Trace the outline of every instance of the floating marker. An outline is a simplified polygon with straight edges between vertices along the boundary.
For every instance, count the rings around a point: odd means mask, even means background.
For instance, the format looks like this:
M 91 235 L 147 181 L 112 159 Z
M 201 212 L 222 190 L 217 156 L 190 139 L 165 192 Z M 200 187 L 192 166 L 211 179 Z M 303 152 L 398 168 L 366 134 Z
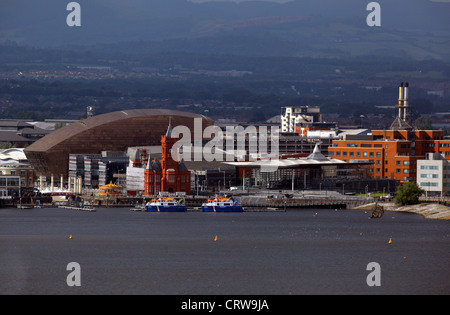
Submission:
M 71 236 L 70 234 L 69 239 L 72 239 L 72 235 Z
M 390 238 L 388 242 L 388 244 L 391 244 L 392 242 L 392 238 Z
M 216 235 L 214 239 L 214 241 L 217 241 L 218 240 L 218 236 Z

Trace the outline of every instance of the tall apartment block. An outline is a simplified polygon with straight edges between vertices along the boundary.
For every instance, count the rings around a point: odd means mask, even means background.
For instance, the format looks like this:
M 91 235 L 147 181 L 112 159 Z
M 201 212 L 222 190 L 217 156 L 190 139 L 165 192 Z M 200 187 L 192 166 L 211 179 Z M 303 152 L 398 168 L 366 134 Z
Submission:
M 319 106 L 300 106 L 298 107 L 282 107 L 281 118 L 281 132 L 298 132 L 300 127 L 304 124 L 308 124 L 322 122 L 322 117 Z

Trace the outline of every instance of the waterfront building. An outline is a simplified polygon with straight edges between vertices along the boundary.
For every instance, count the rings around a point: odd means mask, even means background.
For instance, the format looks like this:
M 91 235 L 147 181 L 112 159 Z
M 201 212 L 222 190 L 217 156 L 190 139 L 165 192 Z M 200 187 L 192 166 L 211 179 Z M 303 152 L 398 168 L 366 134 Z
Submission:
M 28 162 L 24 154 L 22 149 L 12 148 L 14 149 L 0 150 L 0 197 L 13 196 L 19 196 L 19 190 L 24 195 L 33 192 L 35 175 L 34 170 Z
M 123 110 L 95 116 L 72 123 L 64 127 L 58 129 L 35 142 L 24 150 L 29 161 L 39 176 L 61 177 L 67 178 L 69 170 L 69 154 L 76 154 L 86 155 L 99 154 L 103 151 L 124 151 L 129 147 L 151 145 L 159 145 L 161 136 L 166 130 L 169 116 L 172 117 L 172 124 L 187 126 L 193 134 L 194 128 L 194 118 L 201 118 L 203 129 L 213 124 L 212 120 L 202 115 L 178 111 L 158 109 L 138 109 L 134 110 Z
M 417 161 L 425 159 L 426 153 L 438 153 L 443 155 L 446 160 L 450 159 L 450 140 L 444 140 L 444 135 L 442 130 L 416 130 L 412 127 L 409 118 L 410 107 L 408 104 L 408 83 L 402 83 L 400 87 L 398 111 L 399 110 L 398 114 L 391 126 L 391 130 L 374 130 L 370 133 L 366 135 L 348 135 L 341 140 L 333 140 L 332 145 L 328 149 L 329 155 L 333 158 L 349 162 L 355 159 L 373 162 L 373 167 L 369 168 L 371 177 L 377 179 L 388 178 L 398 180 L 402 182 L 417 181 Z
M 145 178 L 144 187 L 144 194 L 149 195 L 155 195 L 161 192 L 168 192 L 170 193 L 183 192 L 189 195 L 191 191 L 191 172 L 186 167 L 183 161 L 177 162 L 172 157 L 172 146 L 180 139 L 172 137 L 172 130 L 171 119 L 165 135 L 161 136 L 161 160 L 159 161 L 147 159 L 146 168 L 144 174 Z M 136 160 L 132 162 L 139 166 L 140 161 Z
M 426 153 L 426 159 L 420 160 L 417 161 L 417 182 L 420 187 L 425 191 L 427 196 L 446 196 L 450 195 L 450 161 L 445 159 L 441 154 L 437 153 Z
M 254 161 L 227 162 L 226 164 L 232 165 L 236 167 L 245 187 L 252 186 L 267 188 L 287 189 L 298 190 L 314 189 L 321 190 L 339 190 L 343 192 L 365 192 L 368 187 L 371 191 L 376 190 L 395 191 L 396 182 L 389 180 L 378 180 L 380 181 L 369 180 L 368 172 L 372 163 L 366 160 L 355 160 L 348 162 L 324 156 L 320 151 L 318 143 L 312 153 L 305 157 L 293 156 L 286 155 L 272 161 L 263 159 Z

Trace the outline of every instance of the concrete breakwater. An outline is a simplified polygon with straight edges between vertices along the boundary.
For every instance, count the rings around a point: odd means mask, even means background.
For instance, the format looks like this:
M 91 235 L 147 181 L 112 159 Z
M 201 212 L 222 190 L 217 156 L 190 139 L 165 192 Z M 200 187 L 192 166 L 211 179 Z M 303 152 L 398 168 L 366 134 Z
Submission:
M 419 214 L 425 217 L 425 218 L 450 220 L 450 207 L 436 203 L 421 203 L 413 205 L 398 206 L 393 203 L 378 203 L 383 207 L 385 211 L 402 212 L 412 213 Z M 370 210 L 374 207 L 374 203 L 370 203 L 368 204 L 359 206 L 354 209 L 366 210 Z

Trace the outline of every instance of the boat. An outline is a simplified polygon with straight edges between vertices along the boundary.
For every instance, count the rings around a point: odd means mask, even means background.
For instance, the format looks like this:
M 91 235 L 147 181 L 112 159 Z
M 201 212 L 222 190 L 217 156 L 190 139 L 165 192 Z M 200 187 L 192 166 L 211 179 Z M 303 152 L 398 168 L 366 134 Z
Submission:
M 224 198 L 216 197 L 218 198 L 211 199 L 207 201 L 208 202 L 202 204 L 202 211 L 205 212 L 243 212 L 243 210 L 242 206 L 237 204 L 238 200 L 233 201 L 233 199 L 229 198 Z
M 169 197 L 161 197 L 163 198 L 154 199 L 147 203 L 145 207 L 146 211 L 149 212 L 186 212 L 187 210 L 186 206 L 183 203 L 183 199 L 179 199 L 178 202 L 175 198 Z

